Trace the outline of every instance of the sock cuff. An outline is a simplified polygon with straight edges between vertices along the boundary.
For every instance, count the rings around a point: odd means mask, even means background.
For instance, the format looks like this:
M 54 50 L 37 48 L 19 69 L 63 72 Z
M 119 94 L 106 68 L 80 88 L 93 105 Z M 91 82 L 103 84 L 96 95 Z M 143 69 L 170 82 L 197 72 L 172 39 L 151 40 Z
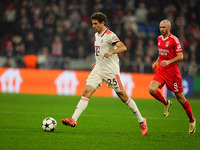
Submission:
M 86 101 L 87 101 L 88 103 L 89 99 L 83 96 L 82 95 L 81 100 Z
M 130 97 L 126 103 L 128 105 L 131 101 L 132 99 Z

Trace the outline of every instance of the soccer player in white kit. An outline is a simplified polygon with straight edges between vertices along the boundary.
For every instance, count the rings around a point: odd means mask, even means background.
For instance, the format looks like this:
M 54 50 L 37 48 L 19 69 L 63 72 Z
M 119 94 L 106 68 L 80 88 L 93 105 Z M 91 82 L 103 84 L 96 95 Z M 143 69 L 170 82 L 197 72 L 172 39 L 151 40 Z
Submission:
M 142 135 L 145 135 L 148 131 L 146 118 L 143 117 L 138 109 L 136 104 L 127 94 L 121 81 L 120 76 L 119 59 L 117 54 L 123 52 L 127 50 L 126 46 L 122 43 L 116 35 L 106 27 L 107 18 L 106 15 L 100 12 L 96 12 L 91 16 L 92 22 L 92 26 L 96 32 L 95 35 L 95 44 L 94 42 L 95 49 L 95 53 L 96 61 L 92 66 L 93 70 L 92 71 L 88 77 L 85 89 L 72 117 L 63 119 L 61 121 L 64 125 L 68 125 L 74 128 L 77 124 L 77 120 L 82 113 L 86 108 L 88 104 L 89 100 L 89 99 L 92 95 L 104 81 L 106 82 L 109 88 L 113 88 L 120 99 L 125 103 L 126 103 L 133 113 L 134 113 L 138 120 Z

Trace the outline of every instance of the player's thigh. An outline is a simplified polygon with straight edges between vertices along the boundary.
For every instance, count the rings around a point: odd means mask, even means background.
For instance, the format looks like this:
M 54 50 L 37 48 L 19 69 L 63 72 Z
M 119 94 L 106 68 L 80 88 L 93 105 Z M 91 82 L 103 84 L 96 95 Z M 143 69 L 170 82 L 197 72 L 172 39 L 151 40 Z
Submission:
M 103 77 L 104 81 L 106 81 L 108 88 L 111 88 L 115 90 L 115 92 L 120 92 L 124 89 L 120 76 L 120 74 L 102 74 L 102 79 Z
M 150 82 L 149 88 L 149 92 L 155 94 L 158 88 L 162 85 L 159 81 L 153 80 Z
M 88 75 L 88 79 L 86 81 L 86 87 L 88 85 L 92 86 L 96 91 L 98 87 L 101 86 L 104 81 L 103 78 L 102 78 L 97 70 L 93 69 L 89 76 Z

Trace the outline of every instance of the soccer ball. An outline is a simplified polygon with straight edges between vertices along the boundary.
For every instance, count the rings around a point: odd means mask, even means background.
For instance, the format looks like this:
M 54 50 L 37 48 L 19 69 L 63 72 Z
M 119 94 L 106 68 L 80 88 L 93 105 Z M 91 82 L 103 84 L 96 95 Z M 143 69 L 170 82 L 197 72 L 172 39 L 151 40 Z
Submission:
M 42 127 L 44 131 L 51 132 L 55 130 L 57 126 L 57 123 L 55 119 L 51 117 L 48 117 L 44 119 L 42 123 Z

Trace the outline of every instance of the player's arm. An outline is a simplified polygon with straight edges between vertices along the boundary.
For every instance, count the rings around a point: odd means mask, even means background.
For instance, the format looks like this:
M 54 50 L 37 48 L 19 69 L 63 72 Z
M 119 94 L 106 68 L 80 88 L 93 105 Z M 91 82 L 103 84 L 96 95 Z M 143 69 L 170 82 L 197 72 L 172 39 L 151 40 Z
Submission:
M 159 56 L 156 61 L 152 64 L 152 69 L 155 69 L 157 66 L 159 62 Z
M 164 60 L 159 64 L 163 67 L 164 67 L 172 63 L 173 63 L 183 60 L 183 54 L 184 53 L 180 52 L 176 54 L 178 55 L 172 59 L 168 60 Z
M 93 70 L 96 64 L 96 62 L 94 62 L 91 66 L 91 67 Z
M 115 44 L 116 46 L 118 48 L 111 51 L 104 53 L 104 54 L 102 58 L 103 60 L 105 56 L 106 59 L 107 58 L 113 54 L 118 54 L 123 52 L 127 50 L 126 46 L 120 41 Z

